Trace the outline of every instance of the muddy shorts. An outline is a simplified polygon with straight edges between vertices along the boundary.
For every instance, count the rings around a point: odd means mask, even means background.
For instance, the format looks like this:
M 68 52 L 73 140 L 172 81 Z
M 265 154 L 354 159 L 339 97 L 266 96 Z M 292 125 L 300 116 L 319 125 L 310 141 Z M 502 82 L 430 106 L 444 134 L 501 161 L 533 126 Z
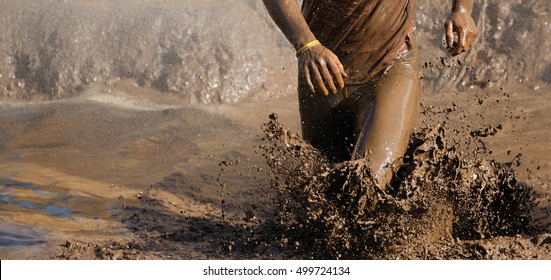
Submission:
M 331 161 L 338 162 L 363 157 L 372 152 L 371 148 L 376 147 L 375 152 L 381 150 L 381 155 L 371 155 L 389 163 L 395 159 L 396 155 L 401 156 L 407 147 L 407 143 L 419 114 L 420 96 L 421 88 L 419 62 L 419 56 L 416 49 L 411 49 L 404 52 L 394 63 L 391 67 L 377 74 L 367 83 L 359 85 L 348 85 L 337 93 L 324 96 L 320 93 L 312 93 L 309 89 L 304 80 L 299 77 L 299 105 L 302 124 L 303 138 L 325 154 Z

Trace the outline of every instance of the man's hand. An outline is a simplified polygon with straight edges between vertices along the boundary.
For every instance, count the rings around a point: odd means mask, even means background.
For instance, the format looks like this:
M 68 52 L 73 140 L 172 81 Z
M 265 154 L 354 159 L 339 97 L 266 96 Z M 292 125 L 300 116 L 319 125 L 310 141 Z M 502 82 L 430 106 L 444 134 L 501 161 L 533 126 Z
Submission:
M 446 33 L 446 42 L 452 56 L 458 55 L 470 49 L 475 42 L 478 35 L 478 30 L 476 25 L 468 10 L 463 7 L 459 7 L 456 9 L 454 9 L 446 21 L 445 25 Z M 454 34 L 457 33 L 458 42 L 454 42 Z
M 311 91 L 314 92 L 318 88 L 324 95 L 328 95 L 330 89 L 333 93 L 337 93 L 337 85 L 339 89 L 344 87 L 344 82 L 343 77 L 347 76 L 341 63 L 335 54 L 331 51 L 323 46 L 318 44 L 301 51 L 298 56 L 299 78 L 304 79 Z M 316 38 L 309 28 L 303 16 L 296 0 L 263 0 L 268 12 L 296 50 L 300 50 L 308 42 L 313 42 Z
M 345 85 L 343 78 L 347 77 L 343 66 L 337 56 L 330 50 L 321 45 L 316 45 L 307 50 L 298 57 L 299 75 L 300 79 L 304 79 L 311 91 L 314 92 L 317 87 L 325 96 L 329 95 L 329 90 L 334 93 L 337 93 L 338 89 L 342 89 Z

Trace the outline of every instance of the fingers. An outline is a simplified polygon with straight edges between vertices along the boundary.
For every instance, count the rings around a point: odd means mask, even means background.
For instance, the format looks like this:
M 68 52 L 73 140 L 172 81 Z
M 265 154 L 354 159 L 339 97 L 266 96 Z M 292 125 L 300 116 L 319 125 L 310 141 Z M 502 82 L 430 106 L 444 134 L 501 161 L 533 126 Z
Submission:
M 458 43 L 456 47 L 452 50 L 452 56 L 456 56 L 466 51 L 467 50 L 466 41 L 467 34 L 466 30 L 462 29 L 460 29 L 457 31 L 458 35 Z
M 303 71 L 306 82 L 311 92 L 315 92 L 314 86 L 311 79 L 310 71 L 308 65 L 304 65 L 303 67 Z
M 319 68 L 326 86 L 334 93 L 337 93 L 337 88 L 336 88 L 334 79 L 327 66 L 327 64 L 324 60 L 320 60 L 322 61 L 319 61 Z
M 475 42 L 478 35 L 478 32 L 476 24 L 473 19 L 470 15 L 463 12 L 456 12 L 451 15 L 446 22 L 445 27 L 446 43 L 449 49 L 452 56 L 456 56 L 460 54 L 469 50 Z M 457 43 L 455 43 L 454 36 L 457 33 Z
M 458 33 L 458 41 L 457 46 L 453 49 L 451 50 L 451 54 L 452 56 L 456 56 L 462 53 L 466 52 L 473 46 L 478 34 L 476 30 L 473 31 L 465 29 L 459 29 L 457 33 Z
M 305 52 L 299 59 L 299 68 L 306 83 L 311 91 L 314 92 L 318 90 L 327 96 L 330 92 L 337 93 L 339 89 L 344 88 L 345 84 L 344 78 L 348 77 L 343 66 L 340 62 L 337 56 L 323 46 L 316 46 Z
M 342 65 L 336 56 L 334 59 L 327 62 L 323 60 L 318 61 L 316 65 L 318 70 L 320 74 L 323 81 L 323 87 L 318 83 L 322 91 L 325 95 L 329 94 L 328 90 L 335 94 L 339 91 L 337 90 L 344 88 L 345 84 L 344 79 L 347 76 Z
M 466 32 L 464 29 L 457 27 L 453 20 L 447 20 L 445 28 L 446 44 L 449 49 L 449 53 L 453 56 L 456 56 L 466 51 L 466 45 L 465 47 L 466 37 Z M 456 45 L 454 36 L 457 32 L 458 41 Z
M 313 74 L 314 79 L 318 88 L 320 89 L 323 94 L 327 96 L 329 93 L 327 89 L 323 80 L 322 73 L 321 75 L 320 71 L 315 63 L 312 63 L 310 69 Z
M 453 22 L 450 20 L 449 19 L 446 23 L 445 29 L 446 31 L 446 43 L 448 47 L 448 48 L 452 48 L 454 39 L 454 37 Z
M 340 89 L 344 88 L 345 85 L 344 78 L 347 77 L 346 72 L 345 74 L 344 68 L 338 59 L 337 60 L 332 62 L 333 63 L 329 63 L 329 69 L 333 74 L 333 76 L 337 83 Z

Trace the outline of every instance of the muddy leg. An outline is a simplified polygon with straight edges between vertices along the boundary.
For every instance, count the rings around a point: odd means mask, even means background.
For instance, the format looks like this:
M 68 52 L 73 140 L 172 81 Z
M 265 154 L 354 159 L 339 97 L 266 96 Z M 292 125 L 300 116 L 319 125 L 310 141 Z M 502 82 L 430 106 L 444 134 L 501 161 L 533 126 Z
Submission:
M 324 154 L 331 162 L 340 162 L 350 160 L 355 138 L 353 135 L 354 113 L 348 108 L 341 108 L 340 103 L 344 100 L 344 96 L 342 92 L 334 95 L 324 96 L 320 93 L 311 93 L 306 85 L 299 84 L 299 104 L 301 117 L 303 138 Z
M 368 163 L 380 185 L 384 185 L 388 183 L 391 177 L 390 167 L 393 162 L 402 157 L 407 148 L 410 136 L 413 131 L 419 112 L 421 88 L 417 55 L 416 51 L 410 51 L 407 56 L 397 62 L 387 73 L 376 78 L 364 88 L 365 92 L 355 106 L 356 120 L 354 126 L 357 139 L 352 159 L 366 158 Z

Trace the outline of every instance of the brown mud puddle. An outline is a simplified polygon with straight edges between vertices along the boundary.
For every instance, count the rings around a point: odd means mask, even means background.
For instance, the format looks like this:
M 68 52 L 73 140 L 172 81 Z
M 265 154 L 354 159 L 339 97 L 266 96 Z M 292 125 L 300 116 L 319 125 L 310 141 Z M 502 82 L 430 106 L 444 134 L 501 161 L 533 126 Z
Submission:
M 324 161 L 322 155 L 291 132 L 284 130 L 277 120 L 277 116 L 271 115 L 271 121 L 264 126 L 266 145 L 262 146 L 273 176 L 273 187 L 278 190 L 278 222 L 282 226 L 284 238 L 293 240 L 302 247 L 302 252 L 314 258 L 347 259 L 413 259 L 488 258 L 488 250 L 478 248 L 478 241 L 497 236 L 509 236 L 538 233 L 537 224 L 531 224 L 532 211 L 536 206 L 532 186 L 518 181 L 510 163 L 500 163 L 482 159 L 470 160 L 453 145 L 448 143 L 445 127 L 428 128 L 414 134 L 402 163 L 393 167 L 394 177 L 388 186 L 377 186 L 365 161 L 360 160 L 334 165 Z
M 308 195 L 318 195 L 319 200 L 304 200 L 304 187 L 311 178 L 328 178 L 330 182 L 347 179 L 350 187 L 369 178 L 359 164 L 351 163 L 335 169 L 324 167 L 315 153 L 294 137 L 289 145 L 279 137 L 263 143 L 261 126 L 272 112 L 277 113 L 283 126 L 299 131 L 297 106 L 294 98 L 220 106 L 190 106 L 154 92 L 144 92 L 123 84 L 112 86 L 94 85 L 81 97 L 53 102 L 28 104 L 0 103 L 0 190 L 2 200 L 0 206 L 0 256 L 5 259 L 202 259 L 249 258 L 268 259 L 343 258 L 550 259 L 551 204 L 549 148 L 543 144 L 551 133 L 549 123 L 549 90 L 531 91 L 521 89 L 424 96 L 424 114 L 419 126 L 434 130 L 418 130 L 417 139 L 425 141 L 411 150 L 410 166 L 433 160 L 432 165 L 402 171 L 393 190 L 364 189 L 362 194 L 351 187 L 337 195 L 339 200 L 324 199 L 323 184 Z M 263 157 L 273 155 L 258 146 L 273 147 L 282 144 L 278 149 L 290 163 L 295 162 L 289 153 L 298 153 L 301 175 L 273 172 Z M 465 191 L 456 184 L 461 176 L 466 177 L 467 185 L 480 190 L 484 182 L 498 179 L 505 184 L 487 184 L 485 192 Z M 433 157 L 442 151 L 452 159 L 449 148 L 455 148 L 455 165 L 442 164 L 443 156 Z M 439 131 L 433 128 L 447 119 L 446 140 L 438 144 Z M 452 180 L 433 169 L 439 164 L 458 180 Z M 335 215 L 324 215 L 318 208 L 344 206 L 334 210 Z M 479 166 L 456 165 L 474 157 Z M 492 159 L 512 166 L 514 170 L 492 163 Z M 313 229 L 313 238 L 305 238 L 304 230 Z M 295 212 L 305 201 L 309 211 Z M 497 211 L 490 200 L 502 203 Z M 297 222 L 297 213 L 307 216 Z

